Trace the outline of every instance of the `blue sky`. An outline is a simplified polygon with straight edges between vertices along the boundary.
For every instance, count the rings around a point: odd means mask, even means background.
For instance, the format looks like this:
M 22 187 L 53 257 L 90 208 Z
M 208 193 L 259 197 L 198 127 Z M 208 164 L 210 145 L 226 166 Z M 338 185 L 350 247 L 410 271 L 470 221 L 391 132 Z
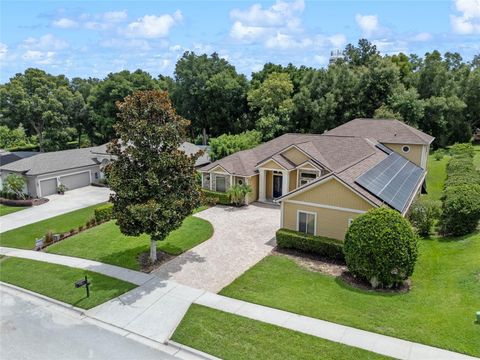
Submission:
M 317 67 L 326 66 L 331 50 L 365 37 L 377 45 L 381 52 L 390 54 L 401 52 L 422 54 L 435 49 L 442 51 L 458 51 L 467 61 L 480 52 L 480 0 L 410 1 L 325 1 L 279 0 L 275 1 L 10 1 L 0 1 L 0 81 L 5 82 L 12 76 L 28 67 L 38 67 L 54 74 L 65 74 L 69 77 L 102 77 L 113 71 L 143 69 L 155 76 L 159 74 L 172 75 L 176 61 L 185 50 L 207 53 L 217 52 L 236 66 L 237 70 L 248 75 L 253 71 L 259 70 L 265 62 L 302 64 Z

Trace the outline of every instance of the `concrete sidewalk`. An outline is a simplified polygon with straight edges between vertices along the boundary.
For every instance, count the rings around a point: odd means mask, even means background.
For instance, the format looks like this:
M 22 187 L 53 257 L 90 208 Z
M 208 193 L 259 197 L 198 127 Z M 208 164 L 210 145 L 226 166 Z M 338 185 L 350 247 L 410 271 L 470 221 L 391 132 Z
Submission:
M 155 276 L 92 261 L 70 257 L 26 250 L 19 250 L 0 247 L 0 254 L 37 260 L 91 270 L 137 284 L 137 288 L 90 310 L 85 313 L 89 317 L 150 339 L 159 342 L 167 342 L 173 333 L 191 304 L 193 303 L 289 329 L 321 338 L 396 358 L 408 360 L 448 360 L 472 360 L 476 358 L 445 350 L 325 321 L 238 300 L 179 284 L 173 281 L 159 279 Z
M 104 202 L 109 200 L 110 189 L 101 187 L 88 186 L 65 192 L 65 195 L 56 195 L 46 196 L 50 200 L 46 203 L 41 205 L 35 206 L 0 217 L 0 233 L 5 232 L 20 227 L 76 210 Z

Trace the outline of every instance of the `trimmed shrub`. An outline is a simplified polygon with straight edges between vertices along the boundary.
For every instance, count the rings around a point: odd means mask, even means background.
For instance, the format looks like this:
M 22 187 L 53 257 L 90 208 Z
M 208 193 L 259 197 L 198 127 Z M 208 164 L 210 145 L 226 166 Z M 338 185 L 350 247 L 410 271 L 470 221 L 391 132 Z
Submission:
M 475 154 L 475 150 L 472 144 L 470 143 L 455 143 L 455 144 L 451 146 L 449 151 L 452 156 L 457 157 L 468 157 L 473 158 Z
M 285 229 L 279 229 L 276 233 L 277 246 L 280 248 L 300 250 L 300 251 L 317 254 L 335 260 L 344 260 L 343 247 L 343 241 L 324 237 L 310 235 L 296 231 Z
M 480 219 L 480 184 L 463 184 L 465 185 L 451 186 L 444 191 L 441 222 L 442 226 L 442 232 L 446 235 L 451 235 L 458 236 L 467 234 L 474 231 L 477 227 Z
M 100 222 L 99 223 L 108 221 L 112 219 L 113 217 L 113 204 L 109 203 L 95 209 L 94 211 L 94 215 L 96 222 Z
M 431 200 L 424 197 L 420 197 L 412 204 L 409 215 L 409 219 L 412 224 L 417 230 L 420 235 L 425 236 L 429 235 L 430 231 L 432 228 L 436 220 L 438 220 L 441 214 L 441 210 L 442 202 L 435 200 Z
M 384 287 L 388 288 L 401 285 L 413 272 L 418 253 L 418 237 L 409 222 L 397 211 L 381 207 L 372 210 L 356 218 L 351 225 L 346 235 L 344 246 L 345 259 L 349 270 L 353 275 L 366 279 L 374 287 Z
M 212 203 L 218 203 L 224 205 L 229 205 L 232 203 L 228 194 L 223 192 L 218 192 L 205 189 L 201 189 L 205 197 L 207 202 Z
M 445 155 L 445 150 L 443 149 L 439 149 L 437 150 L 433 153 L 433 154 L 436 161 L 438 161 L 442 160 Z

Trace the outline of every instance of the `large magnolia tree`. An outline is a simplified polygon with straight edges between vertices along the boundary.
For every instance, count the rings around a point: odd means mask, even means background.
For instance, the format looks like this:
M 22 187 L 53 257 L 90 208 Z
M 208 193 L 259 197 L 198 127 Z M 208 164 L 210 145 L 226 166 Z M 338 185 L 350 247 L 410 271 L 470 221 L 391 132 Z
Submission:
M 118 118 L 114 128 L 118 138 L 110 143 L 109 152 L 117 159 L 108 166 L 107 171 L 110 187 L 115 192 L 111 197 L 114 215 L 122 233 L 132 236 L 138 236 L 145 233 L 151 237 L 150 258 L 152 262 L 157 261 L 156 242 L 164 240 L 170 232 L 180 227 L 183 221 L 199 204 L 200 194 L 195 182 L 195 173 L 194 164 L 197 156 L 188 156 L 178 148 L 184 140 L 188 121 L 177 115 L 166 92 L 152 91 L 139 91 L 117 103 L 119 111 Z

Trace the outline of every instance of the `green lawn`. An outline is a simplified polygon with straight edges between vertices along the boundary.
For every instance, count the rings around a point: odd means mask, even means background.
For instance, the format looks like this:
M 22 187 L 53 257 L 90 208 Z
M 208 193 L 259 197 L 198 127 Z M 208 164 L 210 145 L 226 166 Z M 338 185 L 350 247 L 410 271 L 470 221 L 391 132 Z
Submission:
M 429 155 L 427 173 L 427 179 L 426 177 L 427 187 L 428 197 L 433 200 L 440 200 L 443 191 L 444 183 L 446 179 L 446 166 L 450 157 L 445 155 L 442 160 L 435 160 L 433 155 Z
M 150 241 L 148 235 L 142 235 L 138 237 L 131 237 L 123 235 L 113 221 L 110 221 L 76 235 L 51 246 L 47 248 L 48 252 L 59 254 L 91 259 L 136 270 L 140 268 L 137 259 L 137 255 L 149 251 Z M 158 241 L 158 249 L 162 250 L 173 255 L 178 255 L 208 239 L 213 235 L 213 226 L 207 221 L 190 215 L 184 222 L 180 228 L 170 234 L 165 241 Z
M 69 267 L 65 266 L 25 259 L 4 257 L 0 261 L 1 269 L 0 276 L 0 280 L 64 302 L 85 309 L 89 309 L 118 296 L 136 287 L 136 285 L 113 278 L 97 273 Z M 74 288 L 75 281 L 83 279 L 86 274 L 91 283 L 90 292 L 90 297 L 87 299 L 85 288 Z
M 363 350 L 336 343 L 276 326 L 194 304 L 190 308 L 171 339 L 224 359 L 270 359 L 268 360 L 303 359 L 307 360 L 314 359 L 386 359 L 386 357 Z
M 15 206 L 10 206 L 2 204 L 0 204 L 0 216 L 9 215 L 7 214 L 13 213 L 24 209 L 27 207 Z
M 97 205 L 81 209 L 48 219 L 8 231 L 0 235 L 0 246 L 28 249 L 33 249 L 35 245 L 35 239 L 44 236 L 46 232 L 50 230 L 55 233 L 68 232 L 71 228 L 75 229 L 82 225 L 93 216 L 95 208 L 104 204 Z
M 272 307 L 388 335 L 469 354 L 480 356 L 480 325 L 474 323 L 476 311 L 480 311 L 480 233 L 458 239 L 444 239 L 422 240 L 420 244 L 420 255 L 412 280 L 412 289 L 406 294 L 388 294 L 359 290 L 348 285 L 338 278 L 317 273 L 301 267 L 290 259 L 280 256 L 269 256 L 263 260 L 221 291 L 222 295 Z

